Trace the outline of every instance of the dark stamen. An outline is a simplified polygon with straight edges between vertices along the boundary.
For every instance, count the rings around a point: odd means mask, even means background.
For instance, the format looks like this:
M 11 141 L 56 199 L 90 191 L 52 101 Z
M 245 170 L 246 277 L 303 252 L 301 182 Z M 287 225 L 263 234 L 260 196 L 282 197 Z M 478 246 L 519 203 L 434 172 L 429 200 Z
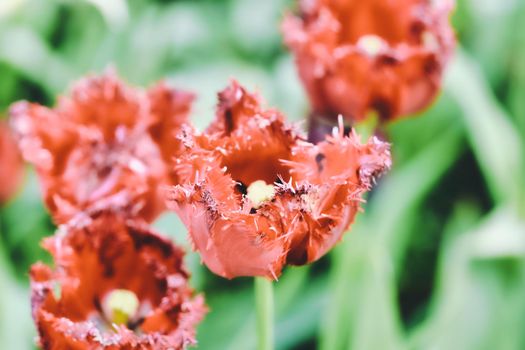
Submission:
M 317 162 L 318 171 L 319 173 L 323 171 L 324 167 L 323 160 L 327 157 L 324 154 L 320 153 L 318 153 L 315 158 L 316 164 Z
M 247 193 L 247 186 L 243 183 L 241 181 L 237 181 L 236 185 L 235 186 L 235 190 L 244 195 L 248 194 Z

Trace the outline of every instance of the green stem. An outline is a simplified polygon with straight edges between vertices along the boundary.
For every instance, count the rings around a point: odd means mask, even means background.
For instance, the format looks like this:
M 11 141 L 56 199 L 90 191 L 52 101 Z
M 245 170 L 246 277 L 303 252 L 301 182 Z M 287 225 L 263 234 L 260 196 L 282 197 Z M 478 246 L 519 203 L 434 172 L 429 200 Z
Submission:
M 379 125 L 379 116 L 377 112 L 373 111 L 369 112 L 365 119 L 365 120 L 355 124 L 354 127 L 359 135 L 362 137 L 363 142 L 365 142 L 376 133 Z
M 274 313 L 273 282 L 261 277 L 255 277 L 255 287 L 256 315 L 258 343 L 257 350 L 274 350 L 274 332 L 273 328 L 274 318 Z

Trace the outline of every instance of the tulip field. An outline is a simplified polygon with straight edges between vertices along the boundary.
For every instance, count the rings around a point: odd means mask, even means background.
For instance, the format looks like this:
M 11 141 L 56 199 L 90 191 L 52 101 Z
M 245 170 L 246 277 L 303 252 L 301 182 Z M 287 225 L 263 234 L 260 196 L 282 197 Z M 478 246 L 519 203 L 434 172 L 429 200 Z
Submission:
M 110 0 L 0 0 L 0 349 L 89 350 L 166 350 L 170 349 L 239 350 L 523 350 L 525 341 L 525 0 Z

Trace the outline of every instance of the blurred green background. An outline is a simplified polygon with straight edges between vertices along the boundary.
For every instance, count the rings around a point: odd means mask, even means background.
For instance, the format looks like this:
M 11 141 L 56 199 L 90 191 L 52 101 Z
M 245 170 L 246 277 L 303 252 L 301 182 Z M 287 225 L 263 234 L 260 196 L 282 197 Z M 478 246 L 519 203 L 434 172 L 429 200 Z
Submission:
M 525 349 L 525 66 L 525 0 L 461 0 L 452 19 L 461 44 L 447 71 L 443 93 L 425 114 L 389 125 L 387 132 L 393 144 L 394 168 L 382 179 L 351 232 L 333 252 L 310 267 L 288 268 L 276 285 L 276 349 Z M 278 27 L 284 11 L 294 6 L 291 0 L 145 1 L 141 0 L 0 0 L 0 115 L 18 98 L 49 104 L 75 80 L 90 71 L 101 71 L 112 63 L 127 81 L 146 86 L 164 77 L 177 86 L 199 93 L 192 117 L 195 124 L 203 128 L 212 117 L 217 93 L 233 77 L 262 94 L 270 105 L 282 109 L 291 120 L 301 120 L 308 112 L 308 104 L 289 53 L 284 49 Z M 36 333 L 31 320 L 27 269 L 36 260 L 50 261 L 39 245 L 40 239 L 55 230 L 42 204 L 35 175 L 29 168 L 20 193 L 0 210 L 0 349 L 32 349 Z M 244 278 L 227 281 L 212 275 L 193 252 L 187 256 L 195 289 L 205 292 L 211 311 L 198 330 L 199 349 L 255 349 L 255 321 L 252 279 Z M 188 247 L 184 229 L 174 214 L 164 214 L 154 225 L 181 245 Z

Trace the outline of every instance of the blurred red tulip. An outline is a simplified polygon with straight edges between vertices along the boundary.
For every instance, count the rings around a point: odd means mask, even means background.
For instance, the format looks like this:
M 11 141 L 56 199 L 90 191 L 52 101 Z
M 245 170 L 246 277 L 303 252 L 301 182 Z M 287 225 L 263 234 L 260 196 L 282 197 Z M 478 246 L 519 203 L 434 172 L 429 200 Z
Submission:
M 285 41 L 294 53 L 300 76 L 309 95 L 316 117 L 334 119 L 340 114 L 350 121 L 362 121 L 371 112 L 376 112 L 382 121 L 390 120 L 421 111 L 431 103 L 439 89 L 444 68 L 455 44 L 454 34 L 449 22 L 450 13 L 454 5 L 454 0 L 370 0 L 366 1 L 348 0 L 301 0 L 299 16 L 288 15 L 283 24 Z
M 54 109 L 26 102 L 20 102 L 12 106 L 10 110 L 13 128 L 17 133 L 20 147 L 26 160 L 35 165 L 40 176 L 45 202 L 57 223 L 65 223 L 78 212 L 106 202 L 115 204 L 115 198 L 122 195 L 127 197 L 126 204 L 132 203 L 133 214 L 152 221 L 164 208 L 161 191 L 162 184 L 176 184 L 177 180 L 171 169 L 173 160 L 181 149 L 180 143 L 175 137 L 181 124 L 186 121 L 193 98 L 191 94 L 171 89 L 162 83 L 146 91 L 131 88 L 121 83 L 113 72 L 109 71 L 102 76 L 85 78 L 73 86 L 70 96 L 60 98 Z
M 19 153 L 15 140 L 8 127 L 4 122 L 0 121 L 0 205 L 6 202 L 14 195 L 22 180 L 23 176 L 23 166 L 22 159 Z
M 40 262 L 31 267 L 32 311 L 39 335 L 39 345 L 47 350 L 57 349 L 155 349 L 183 349 L 195 343 L 195 328 L 206 312 L 203 296 L 192 297 L 193 292 L 186 282 L 189 276 L 183 264 L 183 251 L 155 233 L 149 230 L 146 224 L 131 221 L 110 212 L 100 212 L 77 223 L 62 226 L 56 235 L 44 241 L 44 245 L 54 258 L 56 269 L 52 269 Z
M 189 184 L 173 187 L 168 200 L 187 227 L 195 249 L 199 251 L 205 264 L 215 273 L 227 278 L 242 276 L 266 276 L 276 280 L 285 264 L 301 265 L 317 260 L 337 243 L 353 221 L 361 203 L 363 194 L 370 189 L 374 180 L 391 165 L 389 145 L 373 138 L 362 146 L 356 133 L 344 137 L 341 129 L 317 145 L 306 142 L 299 131 L 286 124 L 283 116 L 277 110 L 262 110 L 257 97 L 234 82 L 220 94 L 217 116 L 205 133 L 187 132 L 183 137 L 187 152 L 177 160 L 177 172 Z

